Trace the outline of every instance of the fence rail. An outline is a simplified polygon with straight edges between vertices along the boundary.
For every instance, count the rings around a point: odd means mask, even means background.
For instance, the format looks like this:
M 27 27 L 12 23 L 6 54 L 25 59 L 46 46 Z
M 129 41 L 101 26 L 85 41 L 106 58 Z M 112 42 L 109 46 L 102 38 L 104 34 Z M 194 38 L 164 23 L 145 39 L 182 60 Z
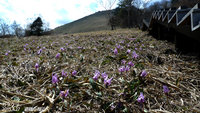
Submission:
M 157 10 L 153 12 L 151 17 L 149 21 L 145 19 L 143 21 L 143 30 L 147 30 L 154 36 L 159 39 L 163 39 L 174 42 L 175 43 L 177 48 L 182 48 L 186 49 L 190 51 L 192 50 L 197 51 L 200 53 L 200 43 L 200 2 L 193 7 L 194 8 L 189 8 L 181 6 L 178 8 L 163 9 Z M 188 45 L 187 47 L 183 47 L 186 45 Z

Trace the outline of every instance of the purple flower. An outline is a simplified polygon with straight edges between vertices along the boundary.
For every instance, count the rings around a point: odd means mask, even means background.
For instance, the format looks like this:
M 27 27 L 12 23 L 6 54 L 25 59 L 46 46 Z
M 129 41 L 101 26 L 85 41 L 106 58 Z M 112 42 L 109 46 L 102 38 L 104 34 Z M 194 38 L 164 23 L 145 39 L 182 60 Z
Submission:
M 8 56 L 8 52 L 6 52 L 5 55 Z
M 65 50 L 62 46 L 60 49 L 61 51 L 65 51 Z
M 118 53 L 118 51 L 116 47 L 114 50 L 114 54 L 117 55 Z
M 37 63 L 36 62 L 35 66 L 37 73 L 39 69 L 39 64 Z
M 122 41 L 119 42 L 123 44 L 124 42 L 124 41 L 123 39 Z
M 78 73 L 77 72 L 75 69 L 72 73 L 73 77 L 74 76 Z
M 68 90 L 62 91 L 60 92 L 60 96 L 63 97 L 67 97 L 67 96 L 69 93 L 69 88 Z
M 140 76 L 142 77 L 146 77 L 147 73 L 145 70 L 143 70 Z
M 57 74 L 54 74 L 53 72 L 52 77 L 52 83 L 54 84 L 58 83 L 58 79 Z
M 67 43 L 64 45 L 68 46 L 68 43 Z
M 61 73 L 62 73 L 62 76 L 67 77 L 67 71 L 66 73 L 63 69 Z
M 117 45 L 117 48 L 120 49 L 121 49 L 121 45 Z
M 125 72 L 126 69 L 125 66 L 121 66 L 118 70 L 120 73 Z
M 169 88 L 165 85 L 163 85 L 163 92 L 165 93 L 169 93 Z
M 127 61 L 123 60 L 120 62 L 124 65 L 126 62 Z
M 57 59 L 60 58 L 60 53 L 57 53 L 56 56 Z
M 136 59 L 137 58 L 140 56 L 134 51 L 132 54 L 132 57 Z
M 98 80 L 99 75 L 100 77 L 100 73 L 97 69 L 94 74 L 93 78 L 95 81 Z
M 79 46 L 76 48 L 81 49 L 83 48 Z
M 38 50 L 37 54 L 40 55 L 42 51 L 42 49 Z
M 134 65 L 132 61 L 129 61 L 128 63 L 129 67 L 133 67 Z
M 102 73 L 101 75 L 105 80 L 108 76 L 106 73 L 106 72 Z
M 131 50 L 129 48 L 127 51 L 127 54 L 130 54 Z
M 130 71 L 130 67 L 129 66 L 125 66 L 127 67 L 125 68 L 126 72 Z
M 113 77 L 109 79 L 108 78 L 107 76 L 104 80 L 104 84 L 107 86 L 111 85 L 111 80 L 112 82 Z
M 144 103 L 145 102 L 143 93 L 141 91 L 140 94 L 137 100 L 139 103 Z

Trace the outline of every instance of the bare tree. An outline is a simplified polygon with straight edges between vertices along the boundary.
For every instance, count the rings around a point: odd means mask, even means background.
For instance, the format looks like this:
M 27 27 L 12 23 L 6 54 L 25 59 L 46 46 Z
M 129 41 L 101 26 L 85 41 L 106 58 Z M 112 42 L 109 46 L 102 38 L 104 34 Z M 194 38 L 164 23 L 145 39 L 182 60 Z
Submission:
M 114 30 L 114 26 L 111 22 L 110 24 L 111 17 L 112 19 L 112 14 L 111 10 L 114 5 L 116 2 L 116 0 L 97 0 L 98 4 L 100 4 L 106 11 L 110 11 L 108 13 L 108 21 L 109 19 L 108 24 L 112 25 L 111 26 L 111 30 Z
M 17 23 L 15 20 L 12 25 L 11 23 L 11 27 L 13 31 L 13 34 L 17 36 L 18 37 L 24 36 L 23 35 L 23 28 L 18 24 Z
M 5 35 L 9 35 L 10 33 L 9 25 L 5 23 L 5 22 L 2 18 L 0 21 L 0 34 L 4 36 Z
M 117 0 L 97 0 L 98 3 L 106 10 L 111 10 L 116 1 Z

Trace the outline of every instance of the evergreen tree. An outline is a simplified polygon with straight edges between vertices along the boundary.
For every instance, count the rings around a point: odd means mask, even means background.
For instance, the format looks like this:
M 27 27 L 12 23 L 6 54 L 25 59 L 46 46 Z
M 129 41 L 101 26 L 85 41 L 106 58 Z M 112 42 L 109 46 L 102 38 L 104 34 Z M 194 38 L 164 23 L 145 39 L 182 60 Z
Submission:
M 34 35 L 41 36 L 43 32 L 43 28 L 41 27 L 43 27 L 43 23 L 41 18 L 39 16 L 31 25 L 30 27 L 31 31 L 30 30 L 30 35 Z

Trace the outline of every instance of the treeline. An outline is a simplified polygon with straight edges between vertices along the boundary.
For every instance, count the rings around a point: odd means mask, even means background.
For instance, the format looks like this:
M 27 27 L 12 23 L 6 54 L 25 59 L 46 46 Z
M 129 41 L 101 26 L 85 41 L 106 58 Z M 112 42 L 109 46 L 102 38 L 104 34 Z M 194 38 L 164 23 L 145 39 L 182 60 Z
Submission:
M 152 12 L 157 9 L 161 9 L 173 7 L 179 8 L 177 7 L 181 6 L 192 7 L 199 2 L 200 2 L 199 0 L 161 0 L 160 2 L 156 2 L 152 4 L 150 0 L 150 2 L 145 2 L 142 0 L 120 0 L 117 8 L 113 10 L 111 18 L 109 20 L 109 26 L 110 24 L 112 29 L 113 29 L 117 26 L 119 27 L 126 28 L 141 27 L 143 18 L 144 19 L 150 19 Z
M 43 20 L 42 19 L 41 17 L 37 17 L 36 19 L 30 19 L 33 20 L 32 22 L 28 23 L 27 24 L 24 28 L 19 24 L 15 21 L 11 24 L 9 24 L 4 20 L 0 18 L 0 38 L 7 38 L 17 36 L 17 37 L 34 36 L 38 36 L 47 35 L 51 34 L 51 29 L 49 28 L 49 24 Z

